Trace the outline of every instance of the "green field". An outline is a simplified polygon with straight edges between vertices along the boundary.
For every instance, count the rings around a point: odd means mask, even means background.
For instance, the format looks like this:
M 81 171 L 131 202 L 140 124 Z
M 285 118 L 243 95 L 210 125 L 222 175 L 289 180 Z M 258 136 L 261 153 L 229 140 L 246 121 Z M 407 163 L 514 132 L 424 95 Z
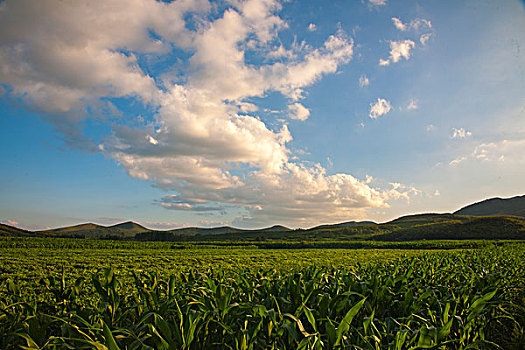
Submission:
M 0 242 L 0 349 L 63 349 L 337 349 L 522 349 L 524 340 L 525 243 L 517 242 L 466 241 L 372 242 L 278 242 L 240 245 L 233 242 L 187 243 L 5 237 Z

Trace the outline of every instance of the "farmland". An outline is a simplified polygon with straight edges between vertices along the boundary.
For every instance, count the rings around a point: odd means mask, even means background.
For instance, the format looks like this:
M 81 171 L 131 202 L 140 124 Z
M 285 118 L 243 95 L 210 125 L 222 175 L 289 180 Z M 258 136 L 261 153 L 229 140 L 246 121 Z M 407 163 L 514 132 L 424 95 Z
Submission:
M 355 242 L 343 249 L 337 248 L 337 242 L 324 242 L 317 248 L 312 242 L 306 250 L 303 243 L 241 244 L 219 242 L 207 244 L 159 242 L 108 241 L 69 239 L 4 237 L 0 243 L 0 318 L 1 348 L 60 349 L 80 348 L 93 349 L 269 349 L 328 349 L 335 348 L 358 349 L 451 349 L 484 348 L 521 349 L 525 323 L 523 309 L 525 277 L 525 244 L 519 242 L 463 241 L 406 242 L 402 244 L 383 242 Z

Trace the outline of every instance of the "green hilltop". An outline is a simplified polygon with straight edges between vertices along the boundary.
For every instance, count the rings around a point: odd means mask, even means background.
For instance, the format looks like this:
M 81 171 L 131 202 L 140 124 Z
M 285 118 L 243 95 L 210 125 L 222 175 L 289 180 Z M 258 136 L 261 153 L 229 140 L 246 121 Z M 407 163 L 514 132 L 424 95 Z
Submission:
M 523 196 L 518 196 L 506 199 L 498 198 L 493 198 L 469 205 L 458 210 L 453 214 L 462 215 L 480 216 L 499 215 L 505 215 L 525 217 L 525 195 Z

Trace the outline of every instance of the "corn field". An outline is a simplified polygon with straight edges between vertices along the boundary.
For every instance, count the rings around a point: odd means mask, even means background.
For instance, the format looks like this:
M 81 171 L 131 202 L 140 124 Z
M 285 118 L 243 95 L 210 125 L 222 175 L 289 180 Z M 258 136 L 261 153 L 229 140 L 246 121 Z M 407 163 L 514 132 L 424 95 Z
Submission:
M 148 270 L 105 268 L 86 274 L 43 274 L 31 283 L 20 284 L 15 278 L 2 278 L 0 288 L 0 349 L 318 349 L 524 349 L 525 244 L 509 244 L 501 247 L 487 247 L 471 250 L 457 250 L 401 256 L 381 261 L 357 262 L 334 267 L 326 257 L 326 263 L 288 269 L 246 266 L 224 269 L 220 264 L 199 268 L 190 267 L 167 275 L 163 266 L 153 266 Z

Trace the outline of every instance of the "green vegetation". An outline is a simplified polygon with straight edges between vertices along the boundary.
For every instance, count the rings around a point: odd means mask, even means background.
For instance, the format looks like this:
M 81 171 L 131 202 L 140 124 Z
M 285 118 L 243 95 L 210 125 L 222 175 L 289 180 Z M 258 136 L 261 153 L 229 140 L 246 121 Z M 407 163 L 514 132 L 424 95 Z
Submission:
M 469 205 L 455 212 L 454 214 L 461 215 L 483 216 L 500 215 L 507 215 L 525 217 L 525 196 L 518 196 L 505 199 L 497 198 L 493 198 Z
M 0 242 L 0 348 L 5 349 L 262 349 L 493 349 L 519 349 L 524 342 L 525 243 L 505 241 L 361 242 L 327 242 L 331 244 L 359 244 L 366 249 L 301 249 L 306 242 L 273 242 L 279 249 L 247 242 L 204 242 L 184 243 L 5 237 Z M 327 241 L 313 242 L 323 246 Z

